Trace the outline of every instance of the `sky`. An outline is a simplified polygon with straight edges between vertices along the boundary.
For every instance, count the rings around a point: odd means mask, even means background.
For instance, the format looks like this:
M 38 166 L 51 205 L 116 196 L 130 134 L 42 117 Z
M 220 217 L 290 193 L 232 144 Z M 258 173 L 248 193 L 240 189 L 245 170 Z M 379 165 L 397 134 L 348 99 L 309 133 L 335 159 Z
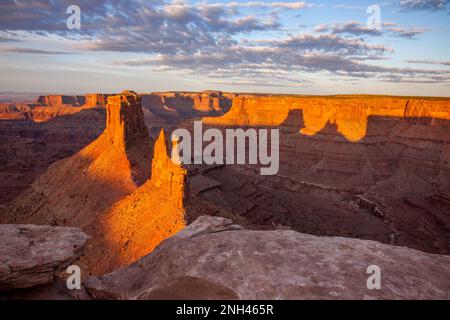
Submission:
M 112 93 L 126 89 L 144 92 L 177 90 L 184 91 L 219 90 L 223 91 L 304 94 L 376 94 L 430 96 L 450 96 L 450 0 L 396 0 L 379 2 L 346 0 L 330 1 L 317 0 L 305 1 L 252 1 L 112 0 L 0 0 L 0 92 L 89 93 L 93 92 Z M 80 9 L 79 19 L 76 11 L 73 4 Z

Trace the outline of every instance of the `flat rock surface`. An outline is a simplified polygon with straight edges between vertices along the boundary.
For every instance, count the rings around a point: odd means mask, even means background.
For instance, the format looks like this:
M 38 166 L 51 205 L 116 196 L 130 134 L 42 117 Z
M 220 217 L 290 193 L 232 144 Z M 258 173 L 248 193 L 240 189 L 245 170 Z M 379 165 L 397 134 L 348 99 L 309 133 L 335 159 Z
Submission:
M 100 277 L 91 277 L 83 284 L 94 298 L 113 299 L 385 299 L 450 299 L 450 256 L 430 254 L 407 248 L 387 245 L 372 241 L 338 237 L 319 237 L 289 230 L 261 231 L 246 230 L 224 218 L 201 216 L 192 224 L 162 243 L 150 254 L 130 266 Z M 369 290 L 367 286 L 368 275 L 367 268 L 372 265 L 379 266 L 381 273 L 381 289 Z
M 2 224 L 0 228 L 0 291 L 6 291 L 19 288 L 27 288 L 52 282 L 56 272 L 61 270 L 67 266 L 81 255 L 85 242 L 89 237 L 77 228 L 55 227 L 31 225 L 20 225 Z

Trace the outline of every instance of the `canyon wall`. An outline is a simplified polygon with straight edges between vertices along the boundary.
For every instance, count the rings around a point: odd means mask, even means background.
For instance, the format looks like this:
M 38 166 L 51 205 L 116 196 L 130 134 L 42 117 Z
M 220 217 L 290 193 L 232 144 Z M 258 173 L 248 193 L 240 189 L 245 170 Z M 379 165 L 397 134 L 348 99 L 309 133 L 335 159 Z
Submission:
M 222 92 L 204 92 L 200 93 L 184 92 L 157 92 L 149 94 L 142 94 L 142 101 L 143 107 L 155 115 L 163 119 L 168 123 L 173 124 L 179 123 L 187 119 L 208 115 L 216 116 L 226 113 L 229 109 L 231 105 L 231 99 L 223 95 Z
M 219 125 L 264 126 L 279 126 L 288 120 L 288 115 L 296 110 L 301 110 L 301 119 L 297 119 L 299 124 L 302 119 L 303 126 L 301 133 L 307 135 L 313 135 L 324 129 L 327 124 L 336 125 L 337 131 L 350 141 L 357 142 L 366 136 L 369 118 L 386 117 L 401 120 L 421 119 L 428 118 L 430 123 L 437 120 L 450 120 L 450 99 L 430 99 L 391 97 L 361 96 L 311 97 L 279 96 L 254 97 L 240 97 L 234 98 L 231 110 L 225 116 L 205 118 L 203 120 L 206 124 Z
M 223 116 L 202 118 L 206 127 L 222 128 L 237 127 L 276 128 L 280 130 L 280 170 L 276 176 L 260 177 L 256 166 L 214 166 L 193 177 L 192 184 L 198 183 L 207 187 L 194 187 L 198 192 L 197 202 L 205 201 L 211 212 L 218 212 L 253 228 L 267 228 L 286 227 L 302 232 L 324 235 L 350 236 L 407 246 L 430 252 L 448 254 L 450 250 L 450 168 L 450 99 L 370 96 L 305 97 L 301 96 L 239 96 L 234 98 L 231 110 Z
M 105 106 L 107 102 L 108 95 L 104 94 L 88 94 L 84 95 L 52 95 L 40 96 L 37 100 L 37 104 L 42 106 L 51 107 L 78 107 L 85 106 L 83 107 Z

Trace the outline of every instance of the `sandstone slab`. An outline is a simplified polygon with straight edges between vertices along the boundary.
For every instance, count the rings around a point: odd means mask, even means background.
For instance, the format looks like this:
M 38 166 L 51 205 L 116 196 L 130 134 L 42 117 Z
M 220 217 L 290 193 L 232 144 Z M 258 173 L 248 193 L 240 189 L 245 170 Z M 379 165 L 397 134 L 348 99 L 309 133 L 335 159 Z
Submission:
M 0 291 L 6 291 L 19 288 L 27 288 L 52 282 L 56 272 L 61 270 L 67 266 L 82 254 L 83 247 L 88 237 L 79 229 L 75 228 L 55 227 L 31 225 L 20 225 L 2 224 L 0 228 Z
M 162 243 L 150 254 L 128 267 L 100 277 L 91 277 L 84 283 L 87 289 L 95 298 L 112 299 L 384 299 L 450 299 L 450 256 L 428 254 L 412 249 L 387 245 L 372 241 L 338 237 L 320 237 L 287 230 L 265 231 L 244 230 L 229 219 L 206 216 L 201 216 L 192 224 Z M 381 274 L 381 289 L 370 290 L 367 286 L 367 268 L 372 265 L 380 266 Z

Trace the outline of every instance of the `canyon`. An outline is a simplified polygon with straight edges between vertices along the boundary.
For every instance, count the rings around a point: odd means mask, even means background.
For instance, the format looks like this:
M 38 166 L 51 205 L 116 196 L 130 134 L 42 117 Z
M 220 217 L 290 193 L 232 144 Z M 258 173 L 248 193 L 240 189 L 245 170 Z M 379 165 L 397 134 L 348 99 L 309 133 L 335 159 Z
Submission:
M 238 248 L 268 254 L 271 250 L 258 244 L 268 240 L 285 247 L 289 243 L 310 243 L 297 248 L 304 250 L 297 262 L 306 263 L 321 262 L 306 258 L 316 250 L 333 251 L 333 244 L 351 249 L 351 254 L 340 256 L 335 254 L 329 262 L 360 265 L 364 255 L 377 262 L 377 249 L 402 265 L 424 270 L 438 268 L 429 274 L 429 282 L 436 290 L 430 297 L 448 297 L 449 292 L 447 256 L 450 252 L 450 99 L 439 98 L 373 96 L 300 96 L 243 94 L 208 91 L 197 93 L 188 92 L 138 93 L 126 91 L 115 95 L 98 94 L 81 96 L 43 96 L 33 103 L 11 103 L 0 108 L 1 163 L 0 200 L 0 222 L 12 224 L 36 224 L 80 229 L 89 236 L 82 254 L 76 257 L 91 296 L 103 298 L 154 298 L 179 295 L 182 288 L 192 281 L 216 298 L 327 298 L 331 289 L 310 285 L 310 295 L 299 295 L 297 289 L 288 290 L 289 284 L 272 277 L 268 281 L 287 289 L 282 292 L 267 292 L 257 297 L 235 285 L 236 275 L 230 272 L 228 280 L 217 281 L 216 268 L 222 268 L 219 248 L 227 243 L 226 251 L 233 257 Z M 228 128 L 280 129 L 279 170 L 275 176 L 260 176 L 258 165 L 176 164 L 170 160 L 172 131 L 181 128 L 194 132 L 194 121 L 202 120 L 204 128 L 215 128 L 224 132 Z M 196 255 L 213 255 L 210 273 L 189 272 L 183 264 L 177 265 L 180 282 L 172 283 L 163 277 L 145 279 L 143 286 L 159 288 L 153 291 L 132 287 L 125 293 L 115 288 L 129 288 L 121 283 L 135 276 L 135 266 L 148 264 L 150 270 L 164 273 L 164 265 L 176 262 L 161 258 L 170 254 L 174 257 L 192 253 L 192 257 L 184 256 L 194 270 L 204 270 Z M 296 262 L 290 268 L 288 251 L 264 261 L 277 260 L 274 270 L 289 272 L 294 278 Z M 426 297 L 426 290 L 418 293 L 405 287 L 403 294 L 385 293 L 374 297 L 382 299 Z M 364 298 L 363 290 L 348 283 L 349 288 L 339 292 L 341 298 Z M 236 232 L 223 239 L 214 231 L 217 226 L 226 225 Z M 192 242 L 182 240 L 193 229 L 198 234 Z M 318 279 L 325 281 L 332 271 L 325 269 Z M 146 290 L 148 296 L 139 296 L 140 289 Z M 252 267 L 243 263 L 239 270 Z M 400 267 L 390 273 L 401 274 Z M 180 246 L 186 246 L 186 250 L 176 251 Z M 409 268 L 404 276 L 412 277 Z M 197 231 L 199 225 L 207 229 Z

